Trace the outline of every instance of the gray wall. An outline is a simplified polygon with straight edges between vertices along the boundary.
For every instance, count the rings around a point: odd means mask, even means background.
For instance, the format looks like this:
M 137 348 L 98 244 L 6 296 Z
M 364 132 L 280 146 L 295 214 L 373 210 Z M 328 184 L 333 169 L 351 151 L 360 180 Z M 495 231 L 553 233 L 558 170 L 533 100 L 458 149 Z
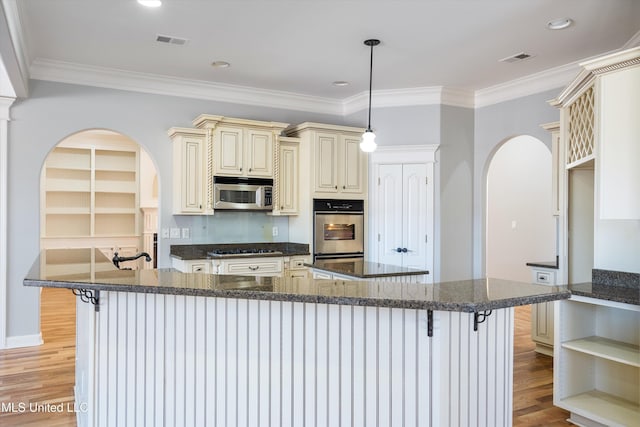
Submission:
M 441 107 L 441 137 L 436 168 L 436 242 L 434 264 L 436 268 L 434 280 L 439 281 L 464 280 L 472 278 L 473 241 L 473 220 L 474 138 L 474 109 L 446 106 Z
M 502 143 L 513 137 L 521 135 L 530 135 L 542 141 L 550 148 L 551 142 L 551 134 L 539 125 L 559 120 L 559 109 L 548 105 L 547 101 L 554 98 L 561 92 L 562 88 L 556 89 L 476 109 L 475 114 L 474 145 L 473 204 L 473 234 L 474 250 L 473 271 L 474 277 L 482 277 L 485 273 L 485 241 L 486 179 L 488 166 L 493 155 Z

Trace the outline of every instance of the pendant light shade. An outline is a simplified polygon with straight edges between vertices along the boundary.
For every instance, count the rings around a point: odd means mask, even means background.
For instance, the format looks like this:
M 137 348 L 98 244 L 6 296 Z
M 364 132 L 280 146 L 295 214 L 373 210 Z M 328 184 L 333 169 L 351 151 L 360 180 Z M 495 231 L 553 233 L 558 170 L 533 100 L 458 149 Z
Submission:
M 363 133 L 362 138 L 360 145 L 361 150 L 365 152 L 372 152 L 376 150 L 377 146 L 375 139 L 375 134 L 371 128 L 371 111 L 372 89 L 372 80 L 373 58 L 373 47 L 379 45 L 381 40 L 373 39 L 364 40 L 364 44 L 371 48 L 370 61 L 369 95 L 368 118 L 368 125 L 366 131 Z

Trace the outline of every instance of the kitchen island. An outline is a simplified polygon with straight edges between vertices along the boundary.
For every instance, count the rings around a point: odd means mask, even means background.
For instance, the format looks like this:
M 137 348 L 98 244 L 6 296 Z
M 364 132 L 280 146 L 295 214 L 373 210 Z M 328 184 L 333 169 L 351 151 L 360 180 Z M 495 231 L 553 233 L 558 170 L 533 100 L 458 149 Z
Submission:
M 513 306 L 569 298 L 567 288 L 488 279 L 433 284 L 374 281 L 290 280 L 286 277 L 262 277 L 181 273 L 171 269 L 118 271 L 98 250 L 44 250 L 23 282 L 27 286 L 70 288 L 77 294 L 76 401 L 89 409 L 78 415 L 78 425 L 312 425 L 478 425 L 509 426 L 512 420 Z
M 346 280 L 364 280 L 389 281 L 407 283 L 429 283 L 428 270 L 398 266 L 366 261 L 363 259 L 341 259 L 317 259 L 312 263 L 306 263 L 305 266 L 311 268 L 313 278 L 339 279 Z

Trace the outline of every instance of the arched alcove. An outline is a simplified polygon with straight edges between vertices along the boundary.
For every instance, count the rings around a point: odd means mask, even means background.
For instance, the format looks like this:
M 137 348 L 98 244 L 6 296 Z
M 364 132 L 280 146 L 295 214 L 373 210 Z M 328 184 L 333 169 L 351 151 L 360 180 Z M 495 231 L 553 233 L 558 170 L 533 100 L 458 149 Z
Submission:
M 495 277 L 530 282 L 531 274 L 526 262 L 543 261 L 552 261 L 555 257 L 555 224 L 551 206 L 551 153 L 544 143 L 533 137 L 525 135 L 510 138 L 498 146 L 488 162 L 486 176 L 486 277 Z
M 157 173 L 152 159 L 140 145 L 126 135 L 106 129 L 89 129 L 72 134 L 61 141 L 50 151 L 44 163 L 41 174 L 41 216 L 40 239 L 42 249 L 61 248 L 97 248 L 110 258 L 116 250 L 122 255 L 131 255 L 141 251 L 153 252 L 153 236 L 144 236 L 157 230 Z M 151 266 L 140 263 L 130 268 L 148 268 Z M 147 211 L 154 211 L 151 221 L 147 216 Z

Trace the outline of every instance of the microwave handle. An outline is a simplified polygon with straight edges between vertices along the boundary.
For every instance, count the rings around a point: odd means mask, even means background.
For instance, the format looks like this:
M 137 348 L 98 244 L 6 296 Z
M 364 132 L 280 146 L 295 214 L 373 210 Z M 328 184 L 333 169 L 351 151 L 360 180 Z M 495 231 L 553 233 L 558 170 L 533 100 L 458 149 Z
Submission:
M 265 188 L 262 186 L 260 186 L 256 191 L 256 205 L 259 207 L 264 207 L 264 196 Z

